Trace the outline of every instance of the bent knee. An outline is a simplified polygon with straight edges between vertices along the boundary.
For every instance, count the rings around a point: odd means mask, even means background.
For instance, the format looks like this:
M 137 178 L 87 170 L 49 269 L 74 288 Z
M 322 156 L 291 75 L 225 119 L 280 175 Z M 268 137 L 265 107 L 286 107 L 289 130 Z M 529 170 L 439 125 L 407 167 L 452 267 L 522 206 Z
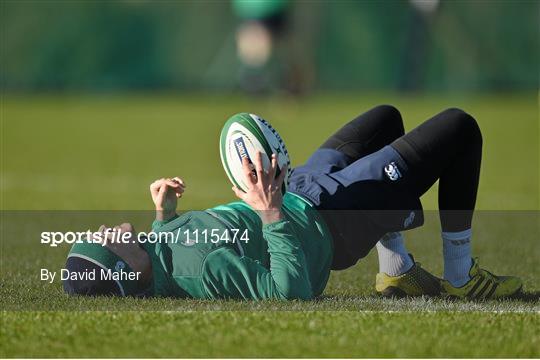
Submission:
M 372 111 L 377 112 L 380 118 L 384 122 L 382 126 L 387 129 L 396 129 L 400 132 L 404 131 L 402 116 L 397 108 L 391 105 L 383 104 L 384 105 L 379 105 L 372 109 Z
M 468 139 L 472 142 L 478 143 L 480 146 L 482 143 L 482 136 L 480 128 L 475 118 L 469 114 L 462 110 L 458 108 L 450 108 L 442 112 L 442 113 L 446 119 L 450 122 L 452 127 L 456 133 L 456 135 L 463 139 Z
M 387 116 L 386 117 L 394 119 L 399 119 L 401 122 L 401 115 L 398 109 L 395 107 L 391 105 L 386 104 L 382 104 L 375 107 L 372 109 L 375 111 L 383 113 Z

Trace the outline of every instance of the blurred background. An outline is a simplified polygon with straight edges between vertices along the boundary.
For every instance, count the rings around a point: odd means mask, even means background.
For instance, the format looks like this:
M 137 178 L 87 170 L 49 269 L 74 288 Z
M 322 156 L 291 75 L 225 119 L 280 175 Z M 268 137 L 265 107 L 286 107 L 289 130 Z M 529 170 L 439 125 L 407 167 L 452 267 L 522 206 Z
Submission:
M 197 1 L 17 1 L 1 0 L 0 84 L 2 95 L 2 141 L 1 208 L 7 209 L 148 209 L 147 185 L 157 177 L 182 175 L 190 185 L 190 194 L 182 200 L 185 207 L 203 208 L 233 198 L 219 159 L 217 141 L 222 124 L 233 113 L 247 111 L 264 116 L 279 130 L 287 144 L 293 165 L 299 165 L 336 129 L 360 113 L 380 103 L 390 103 L 400 108 L 408 130 L 447 107 L 460 107 L 471 113 L 480 123 L 486 141 L 478 207 L 486 209 L 539 209 L 538 155 L 539 7 L 540 1 L 433 0 L 339 1 L 261 0 Z M 426 195 L 426 207 L 436 207 L 435 191 Z
M 211 309 L 264 309 L 260 316 L 246 312 L 216 311 L 212 317 L 204 303 L 107 300 L 72 301 L 63 296 L 58 280 L 51 285 L 39 280 L 37 269 L 61 267 L 69 247 L 47 248 L 37 242 L 41 231 L 82 231 L 129 220 L 140 231 L 148 230 L 153 220 L 149 184 L 157 178 L 181 176 L 187 185 L 179 210 L 201 209 L 236 200 L 219 158 L 219 135 L 225 121 L 236 112 L 254 112 L 272 123 L 286 143 L 293 167 L 302 164 L 325 139 L 350 120 L 378 104 L 392 104 L 401 111 L 407 131 L 448 107 L 459 107 L 476 117 L 483 134 L 483 158 L 474 229 L 473 254 L 481 254 L 481 265 L 500 273 L 523 277 L 526 291 L 539 291 L 540 234 L 539 129 L 538 105 L 540 1 L 500 0 L 98 0 L 0 0 L 0 306 L 2 313 L 1 355 L 21 357 L 157 356 L 262 356 L 403 357 L 538 356 L 538 316 L 514 313 L 538 308 L 538 303 L 437 304 L 432 302 L 380 302 L 371 298 L 378 259 L 375 252 L 347 271 L 332 273 L 324 302 L 279 305 L 218 303 Z M 426 211 L 426 226 L 405 235 L 408 246 L 427 269 L 442 274 L 439 226 L 435 212 Z M 209 325 L 207 333 L 218 334 L 204 342 L 184 331 L 179 338 L 177 328 L 198 328 Z M 437 184 L 421 199 L 425 209 L 437 209 Z M 376 310 L 371 314 L 338 311 L 317 317 L 308 309 Z M 143 315 L 142 309 L 189 310 L 181 314 Z M 238 339 L 245 337 L 246 325 L 250 330 L 250 346 L 239 350 Z M 380 322 L 389 308 L 394 312 L 405 310 L 410 314 L 390 314 L 397 322 Z M 95 312 L 65 313 L 62 309 L 106 309 L 101 315 Z M 499 342 L 476 346 L 478 333 Z M 99 323 L 99 346 L 87 335 Z M 48 312 L 12 312 L 8 309 L 44 310 Z M 438 317 L 431 311 L 432 305 L 448 316 Z M 403 329 L 415 331 L 419 336 L 403 336 Z M 129 323 L 133 331 L 125 332 L 122 324 Z M 415 314 L 419 306 L 430 313 Z M 132 310 L 123 317 L 116 310 Z
M 251 0 L 213 1 L 3 1 L 1 18 L 2 28 L 1 84 L 3 91 L 93 91 L 166 89 L 227 91 L 239 89 L 254 92 L 284 90 L 294 94 L 317 90 L 492 91 L 536 90 L 538 82 L 539 44 L 538 31 L 539 1 L 440 1 L 436 0 L 338 1 Z

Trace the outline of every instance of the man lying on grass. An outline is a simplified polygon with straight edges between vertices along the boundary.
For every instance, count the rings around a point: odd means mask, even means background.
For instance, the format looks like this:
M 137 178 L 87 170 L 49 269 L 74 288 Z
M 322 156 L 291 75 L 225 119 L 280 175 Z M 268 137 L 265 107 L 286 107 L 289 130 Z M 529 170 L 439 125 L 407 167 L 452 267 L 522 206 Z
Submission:
M 152 227 L 156 233 L 180 233 L 180 241 L 132 243 L 107 242 L 106 246 L 89 243 L 75 244 L 68 256 L 66 269 L 74 273 L 110 271 L 139 273 L 138 280 L 122 278 L 69 279 L 64 281 L 64 290 L 70 294 L 97 295 L 142 295 L 202 298 L 273 299 L 311 299 L 321 294 L 327 283 L 330 271 L 351 267 L 374 247 L 378 252 L 380 268 L 376 278 L 376 292 L 386 296 L 446 295 L 461 298 L 496 298 L 510 296 L 520 291 L 522 284 L 519 278 L 497 276 L 479 267 L 478 259 L 471 257 L 471 222 L 475 205 L 481 162 L 482 137 L 475 119 L 461 110 L 449 108 L 405 135 L 400 113 L 392 106 L 379 106 L 359 116 L 330 137 L 309 159 L 306 164 L 295 169 L 291 176 L 288 191 L 282 196 L 281 187 L 286 171 L 275 177 L 278 167 L 274 157 L 269 171 L 263 171 L 261 153 L 255 160 L 253 169 L 244 161 L 245 176 L 250 186 L 247 192 L 232 188 L 241 201 L 219 206 L 205 211 L 191 211 L 178 216 L 176 212 L 177 199 L 185 192 L 184 182 L 179 178 L 158 180 L 149 186 L 157 215 Z M 401 232 L 423 224 L 422 209 L 419 198 L 439 179 L 439 203 L 444 263 L 443 280 L 436 277 L 416 263 L 405 247 Z M 219 241 L 201 241 L 200 235 L 205 232 L 219 237 Z M 134 234 L 131 224 L 122 224 L 115 229 Z M 243 234 L 247 231 L 248 242 L 233 238 L 232 233 Z M 197 232 L 199 241 L 193 241 Z

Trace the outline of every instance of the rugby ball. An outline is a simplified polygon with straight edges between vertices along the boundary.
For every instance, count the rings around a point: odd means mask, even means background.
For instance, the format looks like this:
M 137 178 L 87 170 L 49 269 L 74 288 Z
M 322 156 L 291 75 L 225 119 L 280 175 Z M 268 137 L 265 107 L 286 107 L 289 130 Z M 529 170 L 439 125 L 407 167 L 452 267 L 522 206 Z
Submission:
M 226 173 L 233 185 L 245 192 L 248 188 L 244 176 L 242 168 L 242 159 L 246 156 L 251 164 L 258 150 L 262 153 L 263 166 L 266 170 L 270 168 L 272 154 L 275 153 L 277 156 L 278 165 L 281 170 L 287 164 L 287 172 L 282 189 L 283 194 L 286 191 L 291 170 L 288 152 L 282 139 L 278 133 L 267 121 L 256 115 L 247 113 L 238 113 L 229 118 L 222 129 L 220 137 L 220 154 L 222 163 Z M 279 176 L 279 169 L 276 175 Z

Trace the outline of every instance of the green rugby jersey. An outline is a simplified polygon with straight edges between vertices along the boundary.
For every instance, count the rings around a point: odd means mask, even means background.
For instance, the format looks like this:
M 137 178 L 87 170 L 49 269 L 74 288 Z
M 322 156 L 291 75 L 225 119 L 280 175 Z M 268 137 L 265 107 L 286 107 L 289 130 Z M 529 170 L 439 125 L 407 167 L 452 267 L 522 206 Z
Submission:
M 157 296 L 175 296 L 207 299 L 222 298 L 261 299 L 310 299 L 322 293 L 328 280 L 333 254 L 333 245 L 330 233 L 317 210 L 297 195 L 285 193 L 282 210 L 285 218 L 275 223 L 263 225 L 258 215 L 245 202 L 234 202 L 203 211 L 188 212 L 167 222 L 153 222 L 153 232 L 174 235 L 177 240 L 143 244 L 151 258 L 153 270 L 152 293 Z

